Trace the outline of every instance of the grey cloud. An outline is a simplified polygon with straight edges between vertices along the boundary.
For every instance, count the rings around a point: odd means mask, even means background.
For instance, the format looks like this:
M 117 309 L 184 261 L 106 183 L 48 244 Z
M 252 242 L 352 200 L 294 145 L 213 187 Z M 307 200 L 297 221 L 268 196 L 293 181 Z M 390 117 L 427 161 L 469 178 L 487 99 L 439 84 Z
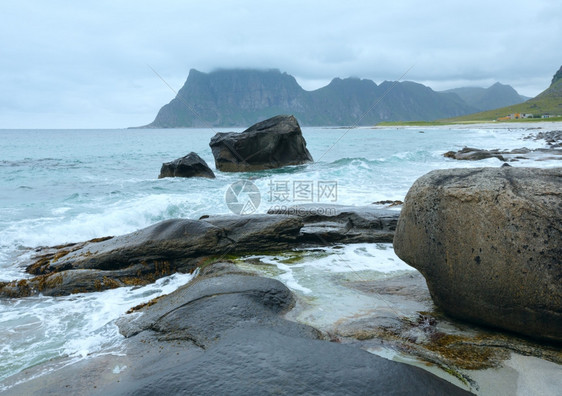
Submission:
M 512 85 L 522 94 L 534 96 L 547 87 L 554 72 L 560 67 L 562 43 L 562 9 L 556 0 L 538 0 L 530 4 L 524 1 L 423 2 L 411 0 L 397 2 L 333 1 L 285 1 L 281 3 L 257 1 L 131 1 L 7 1 L 0 4 L 0 35 L 3 39 L 0 49 L 0 127 L 46 127 L 58 125 L 90 127 L 121 127 L 144 124 L 152 120 L 160 106 L 169 101 L 174 95 L 148 68 L 148 63 L 178 90 L 192 67 L 206 72 L 217 68 L 240 67 L 276 68 L 294 75 L 308 89 L 316 88 L 335 77 L 355 76 L 372 79 L 378 83 L 399 78 L 410 66 L 415 65 L 405 78 L 425 83 L 437 90 L 455 87 L 459 84 L 480 86 L 497 81 Z

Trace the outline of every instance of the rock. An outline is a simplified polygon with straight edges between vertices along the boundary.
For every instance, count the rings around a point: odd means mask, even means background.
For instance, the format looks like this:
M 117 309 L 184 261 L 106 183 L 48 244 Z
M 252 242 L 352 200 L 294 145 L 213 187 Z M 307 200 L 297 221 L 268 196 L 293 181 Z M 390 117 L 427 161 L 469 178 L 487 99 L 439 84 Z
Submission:
M 174 177 L 182 177 L 186 178 L 195 177 L 216 178 L 214 174 L 207 164 L 198 154 L 192 152 L 187 155 L 171 162 L 163 163 L 160 173 L 159 178 Z
M 456 152 L 452 151 L 447 152 L 442 156 L 449 158 L 460 160 L 480 160 L 490 158 L 497 158 L 501 161 L 506 161 L 504 157 L 500 154 L 498 150 L 485 150 L 473 148 L 466 147 Z
M 143 314 L 139 316 L 125 316 L 118 320 L 119 331 L 126 337 L 132 337 L 146 330 L 159 332 L 161 337 L 172 335 L 177 339 L 190 340 L 199 346 L 206 349 L 217 342 L 224 332 L 237 327 L 251 327 L 258 326 L 276 327 L 276 331 L 290 336 L 316 339 L 320 338 L 320 333 L 310 326 L 288 321 L 279 316 L 292 308 L 295 302 L 294 296 L 288 288 L 277 280 L 255 276 L 247 273 L 231 273 L 229 266 L 236 268 L 232 263 L 216 271 L 212 271 L 209 276 L 202 276 L 191 283 L 178 289 L 169 295 L 159 299 L 155 303 L 139 309 Z
M 23 394 L 146 395 L 160 394 L 227 395 L 257 395 L 266 394 L 295 395 L 355 395 L 368 394 L 465 395 L 469 393 L 420 368 L 382 358 L 354 346 L 344 345 L 323 340 L 321 333 L 312 327 L 287 320 L 283 315 L 294 305 L 294 297 L 287 287 L 278 281 L 266 278 L 231 272 L 226 264 L 211 272 L 212 277 L 204 276 L 140 309 L 143 314 L 134 313 L 121 318 L 118 323 L 121 332 L 126 335 L 123 347 L 125 353 L 91 357 L 75 365 L 71 364 L 26 382 L 8 379 L 16 385 L 7 394 L 19 395 Z
M 562 131 L 558 130 L 552 131 L 540 132 L 535 135 L 530 135 L 524 138 L 525 139 L 544 140 L 547 145 L 551 148 L 555 148 L 562 149 Z
M 562 168 L 545 169 L 503 167 L 497 168 L 459 169 L 433 171 L 417 180 L 408 192 L 394 238 L 394 248 L 398 256 L 410 265 L 418 269 L 425 277 L 434 302 L 451 316 L 545 340 L 562 341 L 562 203 Z
M 361 243 L 392 242 L 397 221 L 399 217 L 399 212 L 385 209 L 378 209 L 373 206 L 348 206 L 332 204 L 304 204 L 287 207 L 273 208 L 268 211 L 269 214 L 281 214 L 301 217 L 304 223 L 299 239 L 300 243 L 327 245 L 335 242 L 350 243 Z
M 530 149 L 524 147 L 515 149 L 509 151 L 505 150 L 486 150 L 466 147 L 456 152 L 450 151 L 443 154 L 444 157 L 460 160 L 480 160 L 490 158 L 496 158 L 503 162 L 510 161 L 517 161 L 520 159 L 533 159 L 538 161 L 547 160 L 562 160 L 562 151 L 556 146 L 552 146 L 548 148 Z
M 250 216 L 222 216 L 210 217 L 202 220 L 175 219 L 163 221 L 147 228 L 125 235 L 107 239 L 103 238 L 79 244 L 61 247 L 61 249 L 47 249 L 47 253 L 36 257 L 34 262 L 26 268 L 27 272 L 39 276 L 29 279 L 0 284 L 0 297 L 24 297 L 40 293 L 52 295 L 65 295 L 70 293 L 97 291 L 127 285 L 136 285 L 150 283 L 161 277 L 177 272 L 190 272 L 211 258 L 260 251 L 280 251 L 293 247 L 303 225 L 302 220 L 293 216 L 271 215 L 252 215 Z
M 148 284 L 161 277 L 178 272 L 191 272 L 203 264 L 233 255 L 264 252 L 273 252 L 313 245 L 327 246 L 336 243 L 369 243 L 392 242 L 399 215 L 398 211 L 377 208 L 373 206 L 347 206 L 331 204 L 305 204 L 270 210 L 267 215 L 261 214 L 242 216 L 202 216 L 200 220 L 178 219 L 167 220 L 127 235 L 94 239 L 90 241 L 49 248 L 39 248 L 38 254 L 26 268 L 26 272 L 36 277 L 0 284 L 0 297 L 26 297 L 40 293 L 54 296 L 99 291 L 117 287 Z
M 308 151 L 299 125 L 294 116 L 279 115 L 256 124 L 241 133 L 217 133 L 210 142 L 217 170 L 228 172 L 243 172 L 277 168 L 290 165 L 298 165 L 314 161 Z
M 387 205 L 387 207 L 394 207 L 401 206 L 403 205 L 403 201 L 397 200 L 381 200 L 383 201 L 378 201 L 371 203 L 374 205 Z

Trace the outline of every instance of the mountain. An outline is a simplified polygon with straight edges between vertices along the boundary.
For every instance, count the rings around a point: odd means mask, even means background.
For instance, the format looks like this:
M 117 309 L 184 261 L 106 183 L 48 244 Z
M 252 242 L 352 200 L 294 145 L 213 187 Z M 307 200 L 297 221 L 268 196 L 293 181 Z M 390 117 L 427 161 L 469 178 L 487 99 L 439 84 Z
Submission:
M 278 70 L 219 70 L 209 73 L 204 73 L 191 69 L 184 85 L 173 100 L 161 108 L 153 122 L 145 127 L 159 128 L 178 127 L 246 126 L 275 115 L 288 113 L 295 115 L 302 125 L 372 125 L 382 121 L 396 121 L 429 120 L 464 115 L 478 110 L 467 104 L 456 94 L 436 92 L 426 86 L 412 82 L 384 82 L 379 85 L 370 80 L 356 78 L 334 79 L 326 86 L 313 91 L 305 91 L 293 77 Z
M 487 88 L 467 87 L 452 89 L 443 92 L 453 93 L 457 94 L 465 103 L 475 108 L 479 111 L 484 111 L 521 103 L 528 99 L 519 95 L 515 89 L 508 85 L 503 85 L 498 82 Z
M 554 75 L 550 85 L 547 89 L 535 97 L 526 101 L 526 102 L 514 105 L 460 117 L 449 118 L 447 121 L 455 122 L 464 121 L 484 121 L 495 120 L 498 118 L 517 113 L 526 114 L 532 114 L 538 117 L 544 115 L 562 115 L 562 66 Z

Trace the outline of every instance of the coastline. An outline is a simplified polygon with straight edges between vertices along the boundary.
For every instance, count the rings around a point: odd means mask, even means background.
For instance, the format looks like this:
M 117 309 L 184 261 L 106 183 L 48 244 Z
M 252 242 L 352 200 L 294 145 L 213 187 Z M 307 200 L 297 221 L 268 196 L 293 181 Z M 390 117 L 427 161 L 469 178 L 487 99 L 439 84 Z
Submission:
M 392 125 L 394 124 L 367 127 L 371 129 L 417 129 L 421 128 L 442 129 L 472 129 L 476 128 L 485 129 L 522 129 L 531 130 L 540 129 L 551 130 L 562 129 L 562 121 L 554 121 L 536 120 L 538 121 L 520 122 L 516 121 L 510 122 L 479 122 L 477 121 L 473 123 L 436 123 L 435 124 L 422 122 L 418 124 L 412 123 L 404 123 L 404 125 Z
M 459 376 L 470 384 L 470 379 L 480 385 L 480 389 L 492 389 L 498 386 L 500 377 L 512 384 L 520 380 L 525 383 L 530 383 L 533 379 L 531 374 L 532 359 L 522 358 L 523 362 L 519 362 L 520 357 L 530 353 L 530 357 L 541 354 L 542 348 L 533 346 L 531 350 L 535 347 L 535 352 L 529 352 L 529 349 L 520 347 L 526 343 L 521 343 L 519 347 L 522 352 L 513 358 L 518 361 L 512 364 L 519 368 L 514 372 L 509 370 L 497 376 L 493 373 L 500 372 L 501 368 L 488 368 L 482 371 L 467 368 L 469 374 L 464 374 L 447 363 L 449 368 L 440 368 L 439 364 L 443 364 L 444 358 L 439 356 L 436 351 L 426 348 L 424 353 L 424 346 L 412 341 L 417 339 L 422 345 L 426 336 L 433 334 L 435 327 L 431 325 L 434 319 L 428 318 L 428 327 L 424 319 L 419 323 L 415 313 L 432 311 L 431 305 L 417 306 L 415 310 L 404 316 L 397 315 L 391 316 L 380 314 L 395 311 L 402 311 L 410 304 L 427 300 L 428 292 L 423 280 L 417 284 L 413 284 L 413 288 L 427 297 L 422 297 L 418 294 L 408 301 L 400 293 L 394 294 L 388 290 L 403 290 L 403 284 L 393 284 L 393 279 L 400 274 L 385 275 L 385 281 L 377 283 L 371 277 L 373 272 L 381 272 L 373 268 L 356 266 L 358 255 L 364 254 L 356 252 L 368 252 L 364 257 L 369 264 L 380 263 L 398 259 L 388 253 L 389 247 L 375 251 L 370 251 L 368 247 L 349 243 L 349 239 L 347 243 L 342 241 L 336 242 L 344 247 L 345 251 L 324 252 L 324 259 L 328 258 L 334 262 L 328 263 L 326 278 L 330 279 L 331 284 L 310 294 L 306 294 L 306 289 L 312 290 L 312 288 L 298 282 L 294 283 L 302 287 L 292 287 L 293 291 L 297 296 L 296 310 L 288 312 L 287 316 L 299 315 L 306 311 L 300 308 L 314 306 L 315 294 L 322 293 L 326 290 L 339 296 L 339 292 L 346 289 L 354 289 L 356 293 L 350 299 L 349 295 L 341 300 L 341 306 L 351 308 L 347 311 L 340 311 L 337 317 L 333 316 L 323 324 L 321 323 L 316 326 L 324 331 L 328 341 L 345 343 L 361 348 L 367 344 L 378 344 L 371 350 L 388 358 L 402 360 L 411 364 L 415 363 L 423 366 L 427 364 L 436 364 L 431 370 L 439 373 L 452 382 L 459 381 L 463 383 Z M 290 285 L 295 276 L 307 266 L 314 266 L 317 260 L 302 254 L 291 255 L 288 248 L 287 252 L 270 257 L 264 265 L 258 263 L 264 261 L 263 257 L 244 256 L 234 260 L 237 266 L 243 266 L 245 270 L 254 267 L 263 269 L 265 276 L 276 278 Z M 332 159 L 325 164 L 311 165 L 308 169 L 314 169 L 319 173 L 328 166 L 333 166 L 340 175 L 343 167 L 356 163 L 360 166 L 378 164 L 368 156 L 364 158 L 358 158 L 344 158 L 343 162 L 337 158 Z M 436 323 L 450 329 L 454 329 L 454 335 L 458 332 L 458 327 L 469 333 L 479 332 L 469 326 L 442 318 L 435 313 L 432 317 L 436 319 Z M 419 135 L 415 132 L 421 128 L 415 127 L 405 128 L 411 130 L 415 133 L 408 133 L 409 139 L 417 138 L 419 142 L 425 142 L 432 134 Z M 441 164 L 441 154 L 432 152 L 431 156 L 425 154 L 421 157 L 421 163 L 425 163 L 429 157 L 435 162 L 436 166 Z M 285 175 L 272 172 L 268 177 L 286 177 L 293 172 L 298 172 L 307 168 L 290 168 Z M 539 359 L 550 371 L 554 371 L 559 364 L 546 359 Z M 160 188 L 167 182 L 175 191 L 181 185 L 179 181 L 163 181 L 154 186 Z M 336 305 L 327 300 L 326 304 L 313 314 L 317 316 L 328 307 L 332 308 Z M 345 266 L 351 266 L 351 270 L 346 274 L 341 274 L 341 270 L 337 269 L 337 264 Z M 482 130 L 498 130 L 497 124 L 483 124 Z M 226 175 L 220 173 L 218 183 L 228 184 L 232 179 L 226 179 Z M 510 365 L 504 356 L 496 361 L 505 368 Z M 402 301 L 400 306 L 389 307 L 387 303 L 394 299 Z M 389 322 L 393 324 L 396 333 L 389 332 L 383 326 Z M 382 329 L 378 323 L 369 323 L 369 314 L 372 314 L 375 321 L 382 319 Z M 501 163 L 490 159 L 485 166 L 498 167 Z M 82 367 L 87 367 L 90 359 L 86 352 L 84 356 L 86 363 L 76 363 Z M 514 345 L 503 344 L 504 351 L 511 353 Z M 372 310 L 368 305 L 356 304 L 360 300 L 372 302 Z M 446 166 L 454 166 L 461 163 L 448 160 Z M 120 371 L 125 364 L 116 364 L 113 370 Z M 399 156 L 391 152 L 388 157 L 395 161 Z M 492 134 L 494 136 L 508 136 L 506 132 Z M 537 128 L 515 128 L 521 131 L 533 130 Z M 341 255 L 345 260 L 354 259 L 347 264 L 341 262 Z M 266 185 L 267 180 L 258 181 L 260 187 Z M 431 127 L 431 129 L 453 129 L 449 127 Z M 205 181 L 204 188 L 210 188 L 210 181 Z M 196 219 L 202 216 L 190 214 L 189 218 Z M 309 278 L 318 279 L 321 277 L 309 274 Z M 512 129 L 512 124 L 506 125 L 504 130 Z M 552 128 L 552 123 L 548 122 L 543 126 Z M 361 134 L 370 137 L 377 134 L 368 134 L 361 132 Z M 24 369 L 21 375 L 25 376 L 29 369 Z M 215 197 L 216 202 L 220 202 L 223 197 Z M 324 234 L 329 236 L 334 234 L 333 230 Z M 467 130 L 476 129 L 472 126 L 465 126 Z M 342 131 L 336 131 L 334 135 L 340 136 Z M 530 143 L 537 146 L 543 142 L 534 142 Z M 309 230 L 315 230 L 315 225 L 310 225 Z M 303 176 L 298 174 L 294 176 L 297 180 Z M 47 367 L 50 363 L 35 367 Z M 485 381 L 489 381 L 490 385 L 482 385 Z M 543 394 L 547 393 L 544 388 L 540 388 Z M 339 279 L 339 283 L 333 283 L 334 279 Z M 172 217 L 179 217 L 172 212 Z M 208 212 L 204 212 L 200 214 L 205 216 Z M 384 128 L 388 130 L 399 128 Z M 441 135 L 441 133 L 436 133 L 432 135 Z M 386 343 L 386 347 L 379 346 Z M 132 370 L 132 363 L 128 368 Z M 137 225 L 136 229 L 143 228 Z M 56 374 L 53 379 L 56 383 Z M 378 297 L 383 298 L 377 302 Z M 362 308 L 358 311 L 352 309 Z M 511 144 L 516 144 L 514 139 Z M 371 203 L 376 199 L 371 198 Z M 357 199 L 352 201 L 357 204 Z M 241 261 L 247 261 L 246 265 Z M 404 350 L 410 350 L 405 354 Z M 471 166 L 480 164 L 474 163 Z M 480 375 L 483 379 L 478 379 Z M 508 388 L 513 391 L 513 387 Z M 339 233 L 343 232 L 340 228 Z M 415 355 L 412 350 L 416 351 Z M 371 246 L 379 246 L 375 244 Z M 399 353 L 403 353 L 400 357 Z

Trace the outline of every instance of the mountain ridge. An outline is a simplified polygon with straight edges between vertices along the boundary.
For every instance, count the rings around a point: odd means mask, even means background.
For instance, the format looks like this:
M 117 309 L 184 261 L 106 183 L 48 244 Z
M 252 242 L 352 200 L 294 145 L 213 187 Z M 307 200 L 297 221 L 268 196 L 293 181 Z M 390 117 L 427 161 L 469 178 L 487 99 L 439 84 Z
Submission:
M 447 90 L 441 92 L 446 92 L 455 93 L 469 105 L 475 108 L 479 111 L 484 111 L 521 103 L 529 99 L 519 95 L 515 89 L 508 85 L 505 85 L 497 82 L 487 88 L 473 87 L 464 87 Z
M 517 113 L 524 114 L 532 114 L 535 116 L 540 116 L 544 115 L 557 116 L 562 115 L 562 67 L 554 74 L 554 76 L 549 87 L 535 97 L 519 104 L 503 107 L 491 110 L 463 116 L 459 117 L 454 117 L 442 120 L 448 122 L 485 121 L 492 121 L 502 117 Z
M 371 80 L 354 77 L 333 79 L 326 86 L 310 91 L 303 89 L 292 75 L 277 69 L 258 70 L 254 69 L 218 69 L 207 74 L 191 68 L 187 79 L 175 98 L 161 108 L 153 122 L 143 127 L 152 128 L 246 126 L 278 114 L 293 114 L 303 126 L 355 126 L 372 125 L 382 121 L 393 121 L 434 120 L 477 112 L 478 108 L 467 103 L 456 93 L 435 91 L 424 85 L 409 81 L 385 81 L 378 85 Z

